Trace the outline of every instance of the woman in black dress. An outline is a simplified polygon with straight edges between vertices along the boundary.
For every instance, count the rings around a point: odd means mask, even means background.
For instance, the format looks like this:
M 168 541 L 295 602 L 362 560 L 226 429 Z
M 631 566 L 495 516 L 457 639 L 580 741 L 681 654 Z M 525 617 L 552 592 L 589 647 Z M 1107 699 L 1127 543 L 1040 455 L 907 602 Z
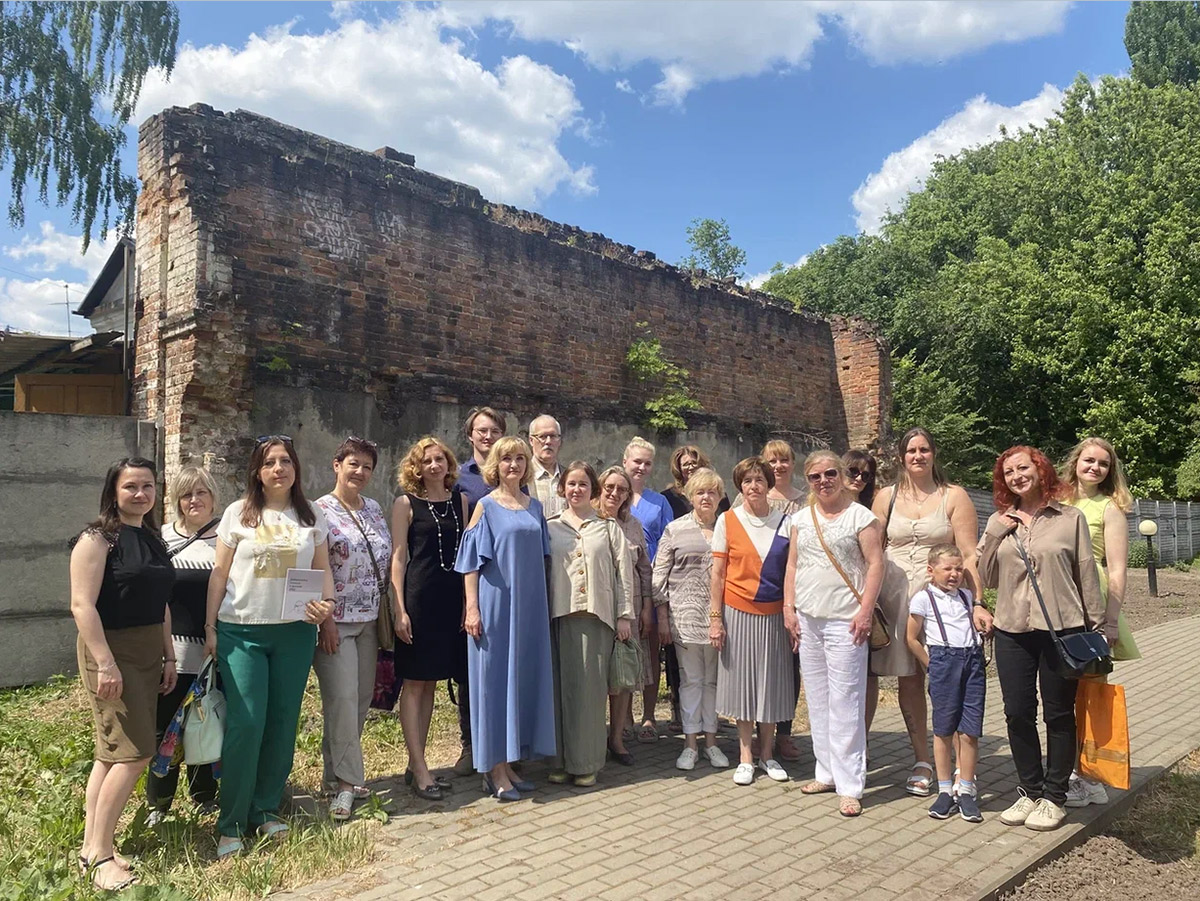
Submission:
M 460 540 L 468 522 L 466 498 L 456 486 L 458 466 L 452 450 L 435 437 L 424 437 L 411 447 L 398 468 L 398 482 L 402 492 L 394 503 L 392 513 L 393 554 L 391 576 L 397 604 L 395 667 L 397 677 L 403 680 L 400 698 L 400 717 L 409 759 L 405 777 L 418 797 L 440 801 L 449 787 L 448 781 L 430 774 L 425 755 L 437 681 L 448 679 L 466 683 L 466 639 L 463 630 L 464 596 L 463 578 L 454 568 Z

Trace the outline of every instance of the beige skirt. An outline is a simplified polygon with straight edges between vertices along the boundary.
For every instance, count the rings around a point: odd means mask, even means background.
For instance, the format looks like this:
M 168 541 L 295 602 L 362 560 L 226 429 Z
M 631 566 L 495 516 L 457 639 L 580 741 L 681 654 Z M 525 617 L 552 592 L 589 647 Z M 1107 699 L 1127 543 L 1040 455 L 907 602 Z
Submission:
M 100 699 L 97 695 L 99 674 L 97 664 L 80 635 L 77 641 L 77 657 L 81 677 L 87 690 L 94 720 L 95 740 L 95 759 L 108 763 L 130 762 L 152 757 L 156 751 L 156 712 L 163 667 L 163 626 L 158 624 L 105 631 L 105 637 L 121 674 L 123 684 L 121 696 L 114 699 Z
M 904 569 L 885 556 L 885 574 L 877 602 L 888 621 L 891 641 L 887 648 L 870 651 L 869 674 L 876 676 L 911 676 L 920 672 L 915 658 L 907 646 L 907 632 L 910 602 L 910 584 Z

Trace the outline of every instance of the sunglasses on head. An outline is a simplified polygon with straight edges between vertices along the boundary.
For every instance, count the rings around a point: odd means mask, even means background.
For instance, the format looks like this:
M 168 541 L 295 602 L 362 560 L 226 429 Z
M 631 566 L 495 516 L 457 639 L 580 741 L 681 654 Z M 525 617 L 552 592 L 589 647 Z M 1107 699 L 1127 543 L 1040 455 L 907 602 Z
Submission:
M 837 469 L 828 469 L 822 472 L 816 472 L 807 474 L 807 480 L 814 485 L 826 480 L 833 480 L 838 478 L 840 474 Z
M 345 441 L 359 443 L 367 446 L 374 450 L 378 450 L 378 444 L 374 442 L 356 435 L 348 435 Z
M 259 435 L 255 440 L 255 448 L 264 444 L 278 441 L 290 445 L 294 442 L 291 436 L 281 434 Z

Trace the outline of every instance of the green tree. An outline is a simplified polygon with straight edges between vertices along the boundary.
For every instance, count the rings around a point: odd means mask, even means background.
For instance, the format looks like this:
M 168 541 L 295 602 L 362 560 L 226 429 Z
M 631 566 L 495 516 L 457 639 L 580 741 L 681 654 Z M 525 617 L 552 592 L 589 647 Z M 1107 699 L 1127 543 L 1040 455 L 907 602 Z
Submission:
M 98 214 L 102 237 L 111 225 L 113 206 L 123 232 L 132 228 L 137 192 L 136 179 L 122 172 L 119 155 L 126 142 L 125 127 L 133 113 L 147 70 L 154 66 L 172 70 L 178 33 L 178 12 L 172 2 L 118 2 L 4 2 L 0 10 L 0 166 L 11 167 L 11 197 L 7 216 L 14 227 L 23 227 L 25 188 L 30 181 L 37 186 L 39 201 L 48 203 L 52 192 L 57 205 L 71 204 L 73 221 L 82 225 L 84 251 L 88 247 Z
M 681 260 L 680 267 L 690 269 L 703 269 L 714 278 L 743 277 L 746 255 L 744 251 L 732 243 L 729 227 L 724 219 L 719 220 L 696 218 L 686 229 L 688 243 L 694 252 Z
M 1171 2 L 1149 2 L 1138 0 L 1131 4 L 1125 23 L 1125 46 L 1132 64 L 1131 73 L 1134 78 L 1152 87 L 1168 81 L 1183 85 L 1191 84 L 1200 78 L 1200 4 L 1194 0 Z
M 1176 489 L 1178 468 L 1200 437 L 1200 194 L 1200 85 L 1169 82 L 1153 87 L 1132 79 L 1104 79 L 1096 86 L 1081 76 L 1068 91 L 1061 112 L 1044 126 L 936 162 L 924 187 L 887 220 L 879 236 L 843 237 L 811 255 L 802 267 L 774 275 L 763 288 L 821 312 L 861 315 L 879 322 L 892 348 L 896 428 L 922 423 L 937 435 L 955 477 L 969 484 L 985 483 L 992 453 L 1017 442 L 1033 444 L 1060 456 L 1084 433 L 1102 434 L 1115 443 L 1139 492 L 1161 496 Z

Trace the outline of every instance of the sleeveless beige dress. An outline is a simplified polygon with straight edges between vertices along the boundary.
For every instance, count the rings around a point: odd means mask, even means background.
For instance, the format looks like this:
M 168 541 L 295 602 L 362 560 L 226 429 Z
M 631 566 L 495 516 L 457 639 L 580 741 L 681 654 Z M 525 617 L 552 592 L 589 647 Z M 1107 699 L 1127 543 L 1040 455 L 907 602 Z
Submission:
M 938 506 L 930 513 L 917 519 L 911 519 L 894 508 L 887 529 L 887 545 L 885 553 L 885 576 L 879 600 L 890 626 L 891 642 L 887 648 L 870 653 L 870 671 L 875 676 L 909 676 L 917 674 L 920 670 L 906 643 L 910 599 L 928 585 L 927 567 L 929 550 L 935 545 L 954 541 L 953 528 L 946 510 L 947 491 L 942 487 Z

